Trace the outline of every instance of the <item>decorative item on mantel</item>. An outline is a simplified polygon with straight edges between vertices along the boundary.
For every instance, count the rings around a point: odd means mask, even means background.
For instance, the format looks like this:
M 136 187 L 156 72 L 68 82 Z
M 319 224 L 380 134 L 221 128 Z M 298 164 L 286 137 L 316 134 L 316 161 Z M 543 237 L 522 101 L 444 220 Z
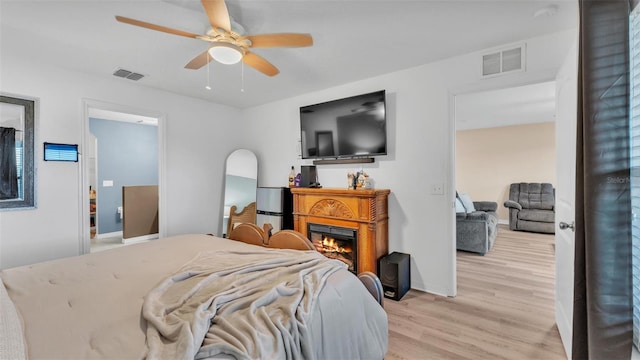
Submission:
M 291 168 L 288 179 L 288 185 L 290 188 L 296 186 L 295 183 L 295 181 L 296 175 L 294 166 L 291 166 Z
M 357 187 L 360 188 L 364 188 L 365 186 L 365 173 L 361 172 L 360 172 L 357 179 Z
M 347 175 L 348 182 L 347 183 L 347 189 L 350 189 L 355 188 L 355 181 L 354 177 L 355 177 L 354 173 L 350 171 Z
M 347 189 L 373 189 L 373 181 L 368 174 L 363 171 L 359 171 L 355 173 L 351 171 L 347 173 L 348 184 Z

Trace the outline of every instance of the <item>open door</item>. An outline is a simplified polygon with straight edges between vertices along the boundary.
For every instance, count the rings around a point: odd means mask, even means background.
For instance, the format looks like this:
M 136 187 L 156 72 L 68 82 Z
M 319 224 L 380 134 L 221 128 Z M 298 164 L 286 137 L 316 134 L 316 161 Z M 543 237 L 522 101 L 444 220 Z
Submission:
M 157 238 L 158 230 L 158 185 L 149 185 L 147 186 L 122 186 L 123 222 L 123 243 L 131 242 L 133 238 L 147 239 L 150 238 Z
M 556 321 L 567 357 L 571 359 L 573 310 L 574 266 L 574 245 L 575 239 L 573 229 L 575 213 L 575 194 L 576 142 L 577 110 L 577 80 L 578 64 L 577 47 L 575 42 L 556 78 L 556 161 L 557 165 L 556 212 L 555 261 L 556 282 L 555 287 L 555 313 Z

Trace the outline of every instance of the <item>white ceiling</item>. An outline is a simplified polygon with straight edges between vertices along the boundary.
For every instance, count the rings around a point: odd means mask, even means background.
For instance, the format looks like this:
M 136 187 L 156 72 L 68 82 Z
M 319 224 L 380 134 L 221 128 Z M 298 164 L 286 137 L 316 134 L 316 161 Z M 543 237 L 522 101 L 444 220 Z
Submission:
M 248 34 L 287 32 L 309 32 L 314 37 L 314 46 L 309 48 L 278 48 L 253 50 L 278 67 L 282 73 L 274 77 L 268 77 L 250 68 L 241 66 L 214 64 L 210 67 L 211 91 L 207 90 L 207 67 L 197 70 L 184 70 L 184 64 L 206 49 L 206 42 L 149 30 L 117 22 L 114 17 L 119 15 L 196 33 L 205 33 L 208 22 L 198 0 L 138 0 L 12 1 L 0 0 L 0 50 L 2 56 L 16 54 L 42 60 L 58 66 L 126 82 L 131 81 L 112 77 L 113 70 L 120 67 L 147 75 L 138 84 L 241 108 L 253 106 L 420 65 L 449 57 L 507 44 L 531 37 L 573 28 L 577 25 L 577 5 L 575 0 L 514 0 L 506 1 L 466 0 L 423 1 L 311 0 L 230 0 L 226 2 L 233 18 L 245 28 Z M 533 16 L 536 12 L 551 4 L 558 7 L 554 16 Z
M 455 117 L 457 130 L 464 130 L 546 122 L 555 122 L 555 81 L 503 89 L 479 92 L 457 95 L 455 99 Z

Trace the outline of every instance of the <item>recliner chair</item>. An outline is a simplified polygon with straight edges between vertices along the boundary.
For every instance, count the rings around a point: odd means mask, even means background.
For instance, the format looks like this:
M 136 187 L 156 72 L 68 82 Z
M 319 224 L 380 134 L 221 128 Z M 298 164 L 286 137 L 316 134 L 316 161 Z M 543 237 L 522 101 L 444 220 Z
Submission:
M 456 238 L 457 250 L 475 252 L 484 255 L 492 249 L 498 232 L 498 217 L 496 212 L 498 203 L 490 201 L 473 201 L 475 211 L 471 212 L 456 212 Z
M 510 185 L 509 200 L 504 202 L 504 206 L 509 209 L 509 230 L 522 231 L 555 234 L 555 188 L 549 183 L 515 183 Z

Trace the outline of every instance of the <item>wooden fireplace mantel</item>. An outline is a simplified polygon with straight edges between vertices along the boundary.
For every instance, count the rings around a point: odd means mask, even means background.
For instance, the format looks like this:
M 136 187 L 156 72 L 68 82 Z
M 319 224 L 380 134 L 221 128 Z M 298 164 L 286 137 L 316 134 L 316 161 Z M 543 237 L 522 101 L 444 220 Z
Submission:
M 368 271 L 377 273 L 377 263 L 380 258 L 388 254 L 388 201 L 389 189 L 359 189 L 355 190 L 347 189 L 317 188 L 292 188 L 294 207 L 294 229 L 308 237 L 308 224 L 311 223 L 337 226 L 355 229 L 358 231 L 357 248 L 357 273 Z

